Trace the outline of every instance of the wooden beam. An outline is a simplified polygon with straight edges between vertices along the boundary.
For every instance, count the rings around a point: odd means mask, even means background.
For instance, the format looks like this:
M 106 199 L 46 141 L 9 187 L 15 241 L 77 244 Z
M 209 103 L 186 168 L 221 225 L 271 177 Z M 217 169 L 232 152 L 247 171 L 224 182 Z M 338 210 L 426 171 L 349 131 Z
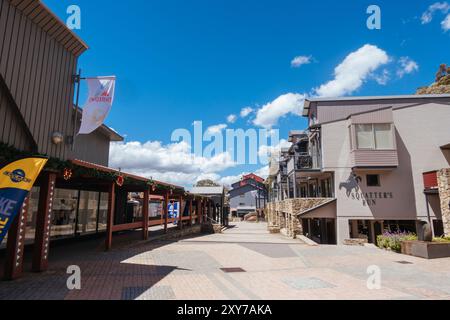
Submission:
M 115 184 L 114 182 L 110 184 L 109 189 L 108 205 L 107 220 L 107 237 L 105 243 L 105 250 L 107 251 L 111 249 L 112 245 L 112 239 L 114 223 L 115 203 Z
M 121 231 L 132 230 L 141 229 L 143 226 L 143 222 L 139 221 L 141 222 L 130 223 L 128 224 L 114 225 L 112 228 L 112 232 L 117 232 Z
M 148 240 L 149 226 L 149 206 L 150 194 L 148 188 L 145 192 L 144 190 L 144 197 L 143 202 L 144 200 L 143 207 L 143 238 L 144 240 Z
M 25 243 L 26 231 L 26 223 L 28 214 L 29 202 L 29 196 L 25 200 L 20 212 L 15 219 L 8 233 L 7 246 L 6 257 L 6 261 L 4 275 L 5 280 L 14 280 L 22 276 L 23 270 L 23 259 Z
M 183 229 L 183 216 L 184 210 L 182 210 L 183 208 L 182 204 L 183 202 L 183 196 L 179 196 L 179 219 L 178 224 L 179 222 L 179 228 L 182 229 Z
M 50 245 L 50 233 L 52 212 L 55 189 L 56 174 L 52 173 L 46 173 L 41 184 L 40 189 L 38 210 L 36 220 L 36 230 L 32 266 L 32 270 L 35 272 L 42 272 L 48 270 L 48 261 Z
M 192 226 L 193 224 L 193 211 L 192 213 L 193 205 L 193 201 L 191 198 L 189 201 L 189 225 Z
M 164 233 L 167 233 L 168 229 L 168 213 L 169 197 L 169 193 L 167 190 L 165 194 L 164 209 Z

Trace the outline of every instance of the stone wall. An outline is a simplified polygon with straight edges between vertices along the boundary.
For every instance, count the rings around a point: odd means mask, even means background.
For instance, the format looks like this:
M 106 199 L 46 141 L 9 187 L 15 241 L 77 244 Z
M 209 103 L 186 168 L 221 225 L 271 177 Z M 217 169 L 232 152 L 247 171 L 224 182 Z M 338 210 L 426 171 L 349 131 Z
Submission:
M 450 168 L 446 169 L 443 169 L 438 172 L 438 181 L 441 206 L 442 217 L 444 226 L 444 232 L 446 236 L 450 236 L 450 178 Z

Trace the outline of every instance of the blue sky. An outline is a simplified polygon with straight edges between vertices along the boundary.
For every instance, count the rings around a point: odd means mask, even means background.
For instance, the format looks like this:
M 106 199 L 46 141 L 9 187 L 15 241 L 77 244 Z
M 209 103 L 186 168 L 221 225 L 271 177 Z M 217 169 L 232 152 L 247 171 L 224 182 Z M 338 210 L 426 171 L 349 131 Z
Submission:
M 82 29 L 75 32 L 91 47 L 78 61 L 85 75 L 117 75 L 116 100 L 106 123 L 125 136 L 127 142 L 152 143 L 147 153 L 139 151 L 139 144 L 121 146 L 120 151 L 130 151 L 133 157 L 142 157 L 142 162 L 128 164 L 126 157 L 111 160 L 113 165 L 120 165 L 135 172 L 186 185 L 192 184 L 200 177 L 211 177 L 217 180 L 262 168 L 248 165 L 217 167 L 205 158 L 188 165 L 190 168 L 163 165 L 165 153 L 186 152 L 178 146 L 169 146 L 172 131 L 177 128 L 192 129 L 192 122 L 202 120 L 205 127 L 226 123 L 229 128 L 246 128 L 259 127 L 253 122 L 256 112 L 231 124 L 225 119 L 231 114 L 239 115 L 242 108 L 250 107 L 256 111 L 284 94 L 317 94 L 317 88 L 335 78 L 335 68 L 344 62 L 349 55 L 370 44 L 370 49 L 357 54 L 375 54 L 378 60 L 370 71 L 361 71 L 361 83 L 339 95 L 378 95 L 414 93 L 417 87 L 431 84 L 439 63 L 449 63 L 450 31 L 445 32 L 444 22 L 450 8 L 443 0 L 428 13 L 433 19 L 424 23 L 423 15 L 435 1 L 341 1 L 195 0 L 191 1 L 159 0 L 133 0 L 126 2 L 99 0 L 44 0 L 46 4 L 63 20 L 67 19 L 66 9 L 71 3 L 81 7 Z M 277 120 L 273 128 L 279 128 L 281 137 L 286 137 L 289 130 L 305 128 L 305 119 L 290 113 Z M 376 3 L 382 11 L 382 30 L 368 30 L 366 8 Z M 296 68 L 291 66 L 291 61 L 300 55 L 309 58 L 309 63 Z M 147 155 L 149 165 L 143 162 Z

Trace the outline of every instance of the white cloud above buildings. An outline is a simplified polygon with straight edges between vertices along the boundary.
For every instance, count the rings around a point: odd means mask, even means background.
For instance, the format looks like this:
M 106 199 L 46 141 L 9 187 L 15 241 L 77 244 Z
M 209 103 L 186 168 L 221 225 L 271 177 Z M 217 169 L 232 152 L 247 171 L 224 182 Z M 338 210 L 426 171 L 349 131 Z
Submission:
M 237 120 L 237 116 L 234 114 L 232 114 L 227 117 L 227 122 L 231 124 L 234 124 Z
M 301 115 L 303 108 L 305 97 L 305 95 L 296 93 L 287 93 L 266 104 L 258 110 L 256 112 L 256 116 L 253 122 L 254 125 L 265 128 L 270 128 L 277 124 L 280 118 L 287 116 L 288 114 Z
M 410 74 L 418 71 L 419 70 L 419 66 L 417 62 L 408 57 L 401 57 L 398 62 L 399 64 L 397 72 L 397 76 L 402 79 L 406 74 Z
M 176 143 L 165 145 L 158 141 L 150 141 L 145 143 L 135 142 L 123 142 L 111 144 L 110 157 L 110 166 L 114 168 L 120 168 L 125 172 L 136 174 L 149 178 L 165 181 L 179 185 L 187 186 L 191 186 L 197 181 L 210 176 L 216 176 L 218 173 L 236 166 L 236 164 L 229 153 L 221 153 L 209 158 L 196 156 L 192 152 L 191 147 L 185 142 Z
M 353 93 L 360 88 L 369 77 L 373 76 L 374 72 L 382 66 L 389 63 L 389 55 L 383 50 L 373 45 L 367 44 L 351 53 L 335 68 L 334 75 L 334 79 L 322 85 L 314 90 L 315 95 L 322 97 L 338 97 L 352 94 Z
M 442 19 L 441 25 L 442 29 L 446 32 L 450 29 L 450 5 L 449 3 L 445 1 L 446 2 L 438 2 L 434 3 L 428 7 L 428 8 L 422 15 L 421 20 L 422 24 L 428 24 L 432 22 L 436 13 L 440 13 L 444 15 L 445 15 L 445 17 L 443 21 Z
M 240 113 L 241 118 L 245 118 L 254 112 L 254 109 L 250 107 L 246 107 L 242 109 Z
M 306 65 L 311 63 L 312 61 L 312 56 L 296 56 L 291 62 L 291 67 L 294 68 L 299 68 L 303 65 Z

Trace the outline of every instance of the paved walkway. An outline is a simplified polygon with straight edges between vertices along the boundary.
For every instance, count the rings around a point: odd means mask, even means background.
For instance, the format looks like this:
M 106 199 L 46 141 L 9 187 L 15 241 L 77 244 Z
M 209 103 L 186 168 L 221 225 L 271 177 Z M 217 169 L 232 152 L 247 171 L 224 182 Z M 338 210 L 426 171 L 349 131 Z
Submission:
M 281 235 L 272 235 L 267 232 L 265 224 L 237 223 L 235 227 L 221 234 L 194 237 L 177 242 L 162 242 L 142 243 L 123 246 L 105 254 L 91 241 L 53 250 L 51 258 L 51 271 L 43 274 L 27 274 L 24 278 L 14 282 L 0 282 L 0 299 L 186 299 L 190 300 L 221 299 L 450 299 L 450 258 L 430 261 L 382 251 L 376 248 L 360 247 L 309 246 L 298 240 L 287 239 Z M 82 271 L 82 289 L 78 291 L 69 291 L 66 286 L 67 277 L 66 270 L 68 265 L 79 265 Z M 375 265 L 381 270 L 381 289 L 369 290 L 367 286 L 367 267 Z

